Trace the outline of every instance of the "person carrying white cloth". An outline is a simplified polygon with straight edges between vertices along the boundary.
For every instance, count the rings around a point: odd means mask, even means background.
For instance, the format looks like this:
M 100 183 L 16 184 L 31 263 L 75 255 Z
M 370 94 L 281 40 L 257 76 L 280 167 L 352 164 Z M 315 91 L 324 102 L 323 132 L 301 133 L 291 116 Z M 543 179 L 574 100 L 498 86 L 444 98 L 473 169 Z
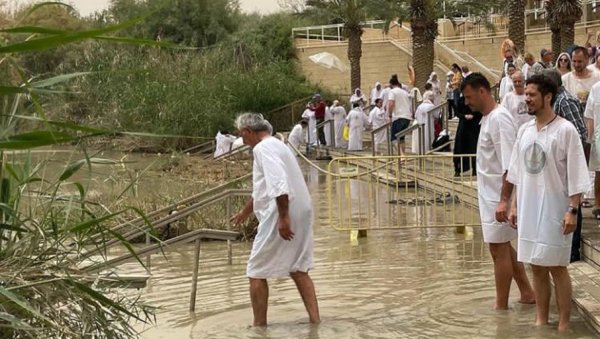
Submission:
M 259 221 L 258 229 L 247 264 L 247 273 L 250 283 L 250 294 L 254 317 L 253 326 L 267 326 L 268 287 L 266 278 L 292 277 L 299 291 L 312 324 L 320 322 L 317 300 L 313 282 L 307 272 L 313 268 L 313 211 L 310 195 L 301 170 L 293 154 L 285 144 L 270 135 L 271 125 L 260 114 L 244 113 L 236 118 L 236 125 L 246 145 L 251 147 L 254 155 L 252 197 L 241 211 L 230 219 L 236 226 L 243 222 L 253 213 Z
M 338 100 L 334 100 L 331 109 L 331 114 L 333 115 L 334 123 L 334 134 L 335 134 L 334 138 L 336 148 L 346 148 L 346 142 L 343 137 L 343 132 L 346 122 L 346 111 L 344 107 L 340 105 Z
M 419 104 L 415 113 L 415 119 L 416 123 L 421 124 L 424 142 L 423 146 L 423 150 L 419 150 L 419 131 L 417 130 L 413 131 L 412 136 L 412 152 L 416 154 L 424 154 L 430 150 L 433 137 L 434 137 L 434 113 L 428 113 L 435 107 L 434 100 L 434 93 L 428 89 L 423 95 L 423 100 L 421 104 Z
M 225 131 L 222 134 L 219 130 L 217 134 L 215 137 L 215 142 L 216 144 L 215 149 L 214 158 L 216 158 L 223 154 L 227 153 L 232 149 L 232 145 L 236 138 L 235 136 L 231 135 Z
M 306 143 L 305 136 L 305 131 L 309 123 L 305 120 L 301 120 L 298 124 L 295 125 L 288 136 L 288 143 L 291 147 L 289 148 L 295 153 L 297 152 L 294 149 L 301 151 L 302 145 Z
M 531 264 L 534 280 L 534 287 L 536 299 L 536 325 L 543 326 L 548 324 L 551 287 L 549 275 L 553 278 L 559 315 L 558 330 L 562 332 L 569 330 L 572 286 L 567 267 L 570 261 L 572 238 L 582 193 L 586 191 L 589 184 L 585 157 L 579 134 L 573 124 L 561 117 L 553 111 L 552 101 L 557 92 L 557 84 L 546 76 L 537 73 L 527 80 L 526 99 L 530 114 L 534 114 L 536 119 L 527 123 L 519 130 L 512 155 L 506 184 L 503 188 L 501 198 L 504 203 L 508 203 L 515 185 L 517 190 L 508 220 L 518 228 L 518 261 Z M 505 213 L 499 213 L 497 219 L 505 219 Z

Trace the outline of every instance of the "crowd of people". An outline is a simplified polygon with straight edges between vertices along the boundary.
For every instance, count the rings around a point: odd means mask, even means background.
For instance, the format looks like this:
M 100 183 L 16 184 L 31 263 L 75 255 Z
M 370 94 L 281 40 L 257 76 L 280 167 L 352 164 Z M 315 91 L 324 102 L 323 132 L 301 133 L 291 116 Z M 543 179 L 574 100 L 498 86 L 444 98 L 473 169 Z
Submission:
M 459 119 L 454 154 L 476 154 L 476 157 L 455 157 L 455 177 L 468 170 L 477 178 L 478 200 L 484 241 L 488 244 L 493 261 L 496 292 L 495 309 L 507 309 L 511 282 L 515 280 L 520 292 L 519 303 L 536 303 L 536 325 L 548 325 L 551 289 L 550 275 L 554 283 L 559 316 L 558 329 L 562 331 L 569 329 L 572 288 L 567 265 L 580 259 L 582 208 L 591 205 L 585 198 L 594 198 L 593 216 L 600 219 L 600 157 L 600 85 L 599 48 L 592 46 L 575 46 L 555 57 L 550 49 L 541 49 L 539 62 L 530 53 L 522 56 L 511 41 L 502 43 L 502 76 L 499 84 L 500 102 L 496 101 L 487 77 L 455 64 L 447 75 L 446 93 L 450 112 Z M 291 152 L 271 136 L 271 126 L 260 115 L 244 114 L 236 122 L 244 142 L 254 148 L 254 172 L 253 199 L 231 221 L 241 223 L 253 210 L 259 219 L 259 231 L 248 264 L 248 273 L 256 325 L 266 325 L 267 278 L 289 276 L 295 280 L 312 323 L 320 321 L 314 285 L 307 273 L 312 266 L 312 214 L 309 196 L 296 161 L 289 158 L 302 143 L 317 143 L 355 150 L 362 150 L 362 133 L 368 125 L 376 129 L 391 122 L 391 136 L 382 128 L 383 137 L 377 136 L 374 147 L 395 139 L 397 133 L 418 122 L 428 128 L 435 126 L 435 117 L 429 114 L 441 100 L 440 84 L 435 73 L 430 76 L 419 107 L 410 106 L 419 91 L 402 84 L 394 74 L 385 86 L 377 81 L 368 98 L 357 88 L 349 100 L 351 108 L 348 113 L 338 101 L 325 102 L 318 93 L 308 105 L 302 120 L 293 129 L 287 140 L 294 146 Z M 328 120 L 334 121 L 333 134 L 319 124 Z M 524 264 L 530 264 L 533 275 L 533 285 L 529 281 Z M 345 127 L 349 132 L 347 143 L 343 134 Z M 434 141 L 425 139 L 428 148 Z M 516 251 L 510 242 L 517 240 Z

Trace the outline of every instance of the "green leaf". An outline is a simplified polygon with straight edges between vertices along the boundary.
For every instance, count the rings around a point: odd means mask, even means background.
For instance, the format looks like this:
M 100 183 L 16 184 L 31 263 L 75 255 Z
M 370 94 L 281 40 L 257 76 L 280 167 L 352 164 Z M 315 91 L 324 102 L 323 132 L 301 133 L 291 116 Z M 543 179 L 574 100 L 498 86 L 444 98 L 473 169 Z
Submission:
M 27 93 L 29 92 L 28 88 L 24 87 L 4 86 L 0 86 L 0 94 L 3 95 L 7 95 L 23 93 Z
M 97 225 L 118 215 L 123 213 L 123 211 L 119 211 L 114 213 L 103 216 L 99 218 L 89 220 L 74 226 L 69 229 L 68 231 L 74 233 L 81 232 L 86 230 Z
M 30 231 L 24 228 L 21 228 L 17 226 L 6 224 L 0 223 L 0 230 L 5 230 L 21 232 L 27 232 Z
M 0 29 L 0 32 L 9 33 L 22 33 L 53 34 L 60 34 L 69 33 L 66 31 L 49 28 L 33 26 L 21 26 L 19 27 L 10 28 L 4 29 Z
M 0 286 L 0 295 L 2 295 L 15 304 L 21 308 L 28 312 L 34 316 L 47 322 L 52 323 L 51 319 L 47 318 L 32 307 L 24 300 L 18 295 L 10 291 L 5 288 Z
M 47 79 L 30 83 L 29 85 L 34 88 L 42 88 L 47 87 L 70 80 L 71 79 L 83 76 L 94 73 L 95 72 L 74 72 L 76 73 L 72 73 L 60 75 Z
M 63 172 L 59 178 L 60 181 L 64 181 L 68 179 L 69 178 L 80 169 L 86 162 L 85 158 L 84 160 L 79 160 L 75 162 L 70 164 Z
M 38 39 L 34 39 L 18 43 L 8 45 L 0 47 L 0 54 L 34 51 L 40 51 L 64 45 L 70 43 L 88 39 L 124 29 L 134 25 L 147 17 L 143 17 L 135 18 L 123 23 L 99 29 L 85 31 L 64 33 Z
M 12 136 L 5 140 L 0 140 L 0 149 L 10 149 L 14 150 L 21 149 L 27 149 L 44 146 L 59 144 L 75 140 L 75 138 L 68 134 L 60 132 L 48 131 L 33 131 L 35 132 L 30 132 Z

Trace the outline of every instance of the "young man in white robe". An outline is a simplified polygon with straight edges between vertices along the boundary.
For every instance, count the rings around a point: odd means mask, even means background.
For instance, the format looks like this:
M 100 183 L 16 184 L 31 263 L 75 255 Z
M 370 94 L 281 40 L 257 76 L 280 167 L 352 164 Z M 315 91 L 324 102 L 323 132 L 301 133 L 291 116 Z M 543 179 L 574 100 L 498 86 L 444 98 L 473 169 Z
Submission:
M 349 129 L 348 151 L 362 151 L 362 135 L 365 128 L 368 124 L 368 118 L 361 108 L 359 103 L 354 103 L 353 108 L 349 113 L 346 119 Z
M 246 113 L 236 118 L 236 125 L 245 143 L 252 148 L 254 157 L 253 164 L 253 188 L 252 197 L 241 211 L 230 220 L 237 226 L 254 213 L 259 222 L 257 235 L 253 243 L 247 266 L 247 273 L 250 283 L 250 294 L 254 317 L 253 326 L 267 326 L 268 287 L 267 278 L 292 277 L 302 298 L 311 323 L 320 323 L 320 318 L 314 284 L 307 272 L 313 267 L 313 213 L 310 195 L 297 161 L 288 147 L 279 140 L 271 136 L 271 126 L 260 114 Z
M 380 98 L 376 98 L 374 102 L 375 106 L 369 114 L 369 122 L 372 126 L 373 130 L 375 130 L 387 124 L 389 121 L 385 112 L 382 107 L 383 107 L 383 100 Z M 375 134 L 374 139 L 375 144 L 373 146 L 376 155 L 381 150 L 381 146 L 387 143 L 388 137 L 387 129 L 385 128 Z
M 329 147 L 333 147 L 333 136 L 332 134 L 334 125 L 332 125 L 333 121 L 333 116 L 331 111 L 332 107 L 332 102 L 328 100 L 326 100 L 326 105 L 325 110 L 324 121 L 331 121 L 331 122 L 324 125 L 324 127 L 323 125 L 326 144 Z
M 501 220 L 508 220 L 518 228 L 518 261 L 531 264 L 533 276 L 536 300 L 536 325 L 543 326 L 548 324 L 551 291 L 550 274 L 554 283 L 559 316 L 558 331 L 565 331 L 569 329 L 570 318 L 572 286 L 567 266 L 570 262 L 572 235 L 576 227 L 577 215 L 582 193 L 586 191 L 589 184 L 585 157 L 579 134 L 573 124 L 561 117 L 553 111 L 552 101 L 557 92 L 557 85 L 547 76 L 536 74 L 527 79 L 526 98 L 530 114 L 535 115 L 535 120 L 527 123 L 519 130 L 512 155 L 506 184 L 503 188 L 501 199 L 507 205 L 515 185 L 517 190 L 507 219 L 505 210 L 499 210 L 497 218 Z
M 516 134 L 515 124 L 511 115 L 504 107 L 498 106 L 493 96 L 489 81 L 480 73 L 473 73 L 464 79 L 461 85 L 461 90 L 466 104 L 474 111 L 478 111 L 483 115 L 477 147 L 477 177 L 478 199 L 484 242 L 488 244 L 494 264 L 494 271 L 496 290 L 495 310 L 507 310 L 511 283 L 514 278 L 520 291 L 520 303 L 531 303 L 535 301 L 534 294 L 526 274 L 523 264 L 517 262 L 517 254 L 510 241 L 517 239 L 517 232 L 506 222 L 497 222 L 496 217 L 496 211 L 501 201 L 500 197 L 503 184 L 505 182 Z
M 293 153 L 296 154 L 297 151 L 301 151 L 301 147 L 306 143 L 305 138 L 305 131 L 309 123 L 305 120 L 301 120 L 298 124 L 295 125 L 288 136 L 288 143 Z
M 500 104 L 509 111 L 514 119 L 517 131 L 525 123 L 533 119 L 533 116 L 529 115 L 527 105 L 525 101 L 525 96 L 524 77 L 522 72 L 516 70 L 511 77 L 513 84 L 513 91 L 506 94 Z
M 509 64 L 507 68 L 507 73 L 502 79 L 499 86 L 499 97 L 501 102 L 502 102 L 504 98 L 508 93 L 512 92 L 514 88 L 511 76 L 516 72 L 516 68 L 513 64 Z
M 346 148 L 346 142 L 343 137 L 343 132 L 346 122 L 346 111 L 344 107 L 340 105 L 338 100 L 334 100 L 331 109 L 331 114 L 333 115 L 334 123 L 334 130 L 335 134 L 334 138 L 336 148 Z

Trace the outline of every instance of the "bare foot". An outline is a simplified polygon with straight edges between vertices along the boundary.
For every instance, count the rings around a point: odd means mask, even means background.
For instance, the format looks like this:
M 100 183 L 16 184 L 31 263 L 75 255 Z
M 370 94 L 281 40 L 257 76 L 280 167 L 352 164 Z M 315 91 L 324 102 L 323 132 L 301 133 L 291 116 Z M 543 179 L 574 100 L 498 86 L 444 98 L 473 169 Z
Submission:
M 565 332 L 569 331 L 570 327 L 570 323 L 569 322 L 563 323 L 559 322 L 558 329 L 559 332 Z
M 525 304 L 536 304 L 535 297 L 528 297 L 522 296 L 518 303 Z
M 507 310 L 509 309 L 508 306 L 501 305 L 497 305 L 497 303 L 494 307 L 495 310 Z
M 547 320 L 543 321 L 545 320 L 536 319 L 535 326 L 544 326 L 548 325 L 548 321 Z

